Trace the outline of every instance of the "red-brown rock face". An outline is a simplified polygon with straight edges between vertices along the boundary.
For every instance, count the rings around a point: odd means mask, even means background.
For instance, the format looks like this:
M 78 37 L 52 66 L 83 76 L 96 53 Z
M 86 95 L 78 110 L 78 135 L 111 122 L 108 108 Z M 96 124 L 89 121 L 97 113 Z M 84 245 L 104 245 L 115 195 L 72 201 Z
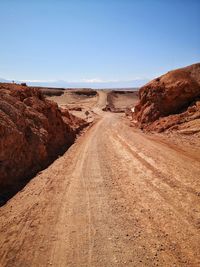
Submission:
M 44 99 L 40 91 L 36 89 L 32 89 L 25 86 L 14 85 L 10 84 L 0 84 L 0 192 L 6 192 L 10 187 L 14 187 L 22 179 L 29 177 L 37 171 L 42 169 L 50 162 L 55 159 L 57 155 L 65 151 L 73 142 L 75 138 L 75 133 L 70 124 L 66 122 L 62 119 L 62 115 L 56 103 Z
M 162 117 L 165 117 L 169 115 L 174 114 L 180 113 L 184 110 L 200 97 L 200 64 L 194 64 L 194 65 L 184 68 L 168 72 L 168 73 L 150 82 L 144 86 L 139 90 L 139 97 L 140 101 L 135 108 L 135 117 L 138 121 L 141 127 L 145 127 L 155 121 Z

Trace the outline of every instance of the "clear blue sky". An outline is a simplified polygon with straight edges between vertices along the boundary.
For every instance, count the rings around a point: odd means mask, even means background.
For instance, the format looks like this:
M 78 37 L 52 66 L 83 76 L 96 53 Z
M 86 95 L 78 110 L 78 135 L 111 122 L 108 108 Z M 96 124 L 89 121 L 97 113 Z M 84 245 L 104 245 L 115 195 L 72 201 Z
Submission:
M 0 0 L 0 77 L 12 79 L 41 80 L 56 80 L 77 81 L 94 80 L 110 81 L 117 80 L 122 81 L 155 77 L 171 69 L 195 63 L 200 61 L 200 0 L 92 0 Z

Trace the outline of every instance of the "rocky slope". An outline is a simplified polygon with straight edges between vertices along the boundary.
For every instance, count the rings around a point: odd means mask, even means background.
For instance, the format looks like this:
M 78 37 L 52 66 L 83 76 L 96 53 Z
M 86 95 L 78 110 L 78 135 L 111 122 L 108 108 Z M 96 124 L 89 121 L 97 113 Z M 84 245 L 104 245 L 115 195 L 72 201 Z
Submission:
M 27 178 L 29 178 L 37 172 L 45 167 L 51 162 L 60 154 L 61 154 L 75 141 L 76 133 L 81 126 L 84 126 L 84 121 L 79 119 L 71 115 L 66 111 L 60 111 L 57 104 L 44 98 L 40 90 L 23 86 L 12 84 L 0 84 L 0 195 L 5 197 L 24 183 L 25 183 Z
M 133 104 L 133 103 L 138 101 L 138 92 L 136 89 L 135 91 L 129 90 L 111 90 L 113 91 L 108 91 L 107 96 L 107 103 L 104 109 L 102 110 L 107 111 L 109 111 L 117 113 L 124 112 L 126 112 L 130 106 L 131 108 Z
M 135 118 L 139 126 L 144 129 L 162 131 L 172 127 L 178 129 L 180 124 L 186 123 L 188 127 L 194 127 L 194 125 L 190 122 L 195 120 L 195 128 L 200 122 L 196 121 L 200 118 L 200 101 L 199 103 L 200 95 L 200 63 L 198 63 L 187 67 L 171 71 L 155 79 L 139 89 L 139 102 L 135 108 Z

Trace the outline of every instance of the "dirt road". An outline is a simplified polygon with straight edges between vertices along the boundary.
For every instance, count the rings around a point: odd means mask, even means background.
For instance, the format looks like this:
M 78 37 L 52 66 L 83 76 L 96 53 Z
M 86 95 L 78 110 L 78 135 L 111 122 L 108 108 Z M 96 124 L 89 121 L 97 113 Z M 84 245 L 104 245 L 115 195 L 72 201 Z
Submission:
M 119 115 L 108 113 L 104 113 L 101 119 L 83 135 L 77 141 L 64 155 L 58 159 L 48 168 L 39 174 L 20 192 L 4 206 L 0 208 L 0 266 L 12 267 L 49 266 L 78 266 L 97 266 L 101 267 L 122 266 L 200 266 L 200 171 L 198 158 L 192 157 L 189 152 L 181 150 L 139 132 L 129 127 Z

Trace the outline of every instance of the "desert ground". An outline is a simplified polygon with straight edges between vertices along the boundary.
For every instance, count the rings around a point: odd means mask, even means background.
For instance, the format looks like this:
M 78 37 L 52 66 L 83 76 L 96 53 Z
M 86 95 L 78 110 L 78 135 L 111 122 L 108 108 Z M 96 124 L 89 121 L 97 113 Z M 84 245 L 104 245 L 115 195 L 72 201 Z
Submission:
M 75 115 L 90 122 L 89 126 L 83 130 L 73 145 L 47 168 L 40 172 L 19 192 L 0 208 L 0 266 L 12 267 L 43 266 L 97 267 L 126 266 L 134 267 L 143 266 L 166 266 L 195 267 L 200 266 L 200 159 L 200 149 L 198 137 L 171 133 L 147 133 L 133 126 L 125 115 L 124 110 L 126 106 L 137 101 L 135 93 L 119 93 L 102 90 L 97 91 L 93 94 L 85 93 L 80 94 L 71 90 L 64 90 L 63 94 L 55 96 L 46 96 L 57 103 L 62 108 L 67 108 Z M 114 112 L 104 111 L 107 105 L 114 107 Z

